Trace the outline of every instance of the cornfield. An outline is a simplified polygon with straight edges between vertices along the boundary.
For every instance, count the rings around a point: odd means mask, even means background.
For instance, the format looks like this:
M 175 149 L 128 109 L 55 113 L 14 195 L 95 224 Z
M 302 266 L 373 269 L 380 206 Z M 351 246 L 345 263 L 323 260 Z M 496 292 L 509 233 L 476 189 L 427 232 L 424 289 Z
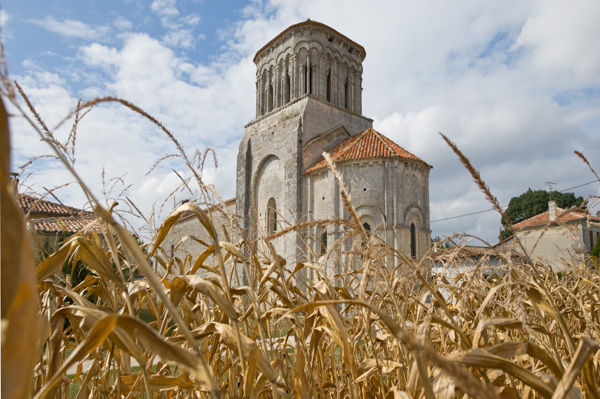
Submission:
M 491 273 L 486 261 L 461 268 L 461 245 L 444 252 L 443 263 L 458 265 L 456 274 L 432 275 L 433 252 L 420 261 L 407 258 L 365 232 L 341 183 L 339 188 L 350 219 L 312 222 L 344 224 L 361 266 L 348 268 L 331 281 L 317 262 L 287 263 L 273 249 L 271 236 L 252 241 L 239 232 L 230 232 L 229 237 L 243 237 L 237 241 L 220 239 L 208 212 L 189 202 L 174 211 L 155 232 L 152 241 L 142 246 L 118 220 L 112 207 L 102 207 L 82 181 L 78 180 L 94 209 L 99 229 L 85 229 L 67 239 L 57 251 L 43 259 L 36 259 L 25 220 L 15 202 L 9 179 L 9 140 L 7 114 L 2 108 L 2 398 L 84 398 L 88 397 L 205 398 L 429 398 L 600 398 L 599 384 L 600 314 L 600 277 L 592 258 L 559 274 L 528 259 L 498 255 L 503 263 Z M 194 215 L 211 238 L 203 253 L 170 258 L 160 245 L 183 213 Z M 20 92 L 33 117 L 30 121 L 77 179 L 65 147 L 58 144 L 20 88 L 4 76 L 4 99 L 20 110 L 16 92 Z M 151 120 L 174 141 L 178 154 L 202 182 L 182 147 L 165 127 L 137 107 L 119 99 L 107 98 L 80 104 L 71 117 L 105 101 L 116 101 Z M 498 212 L 503 211 L 468 160 L 444 136 Z M 82 263 L 91 273 L 77 286 L 62 266 Z M 310 268 L 315 279 L 303 286 L 298 276 Z M 300 223 L 276 234 L 294 234 L 308 227 Z M 243 285 L 231 272 L 241 267 L 247 279 Z M 194 268 L 169 267 L 187 262 Z M 202 277 L 194 272 L 200 268 L 207 271 Z

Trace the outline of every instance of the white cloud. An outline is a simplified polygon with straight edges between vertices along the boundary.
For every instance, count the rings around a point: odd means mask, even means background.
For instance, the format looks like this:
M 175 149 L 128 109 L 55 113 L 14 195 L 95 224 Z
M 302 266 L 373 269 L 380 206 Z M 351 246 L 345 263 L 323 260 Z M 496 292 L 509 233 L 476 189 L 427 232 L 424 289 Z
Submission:
M 125 18 L 121 16 L 119 16 L 113 20 L 113 26 L 119 30 L 123 31 L 127 31 L 132 29 L 133 25 L 132 22 Z
M 600 25 L 597 17 L 600 13 L 600 2 L 593 0 L 579 0 L 568 2 L 563 2 L 559 0 L 537 1 L 534 8 L 533 14 L 529 16 L 515 44 L 515 49 L 525 49 L 529 51 L 531 66 L 535 71 L 549 80 L 554 80 L 553 85 L 562 88 L 566 85 L 577 85 L 600 84 Z
M 2 26 L 4 28 L 10 20 L 11 19 L 11 15 L 9 13 L 2 9 L 0 9 L 0 26 Z
M 151 10 L 160 16 L 165 17 L 171 17 L 178 16 L 179 12 L 175 6 L 176 4 L 176 0 L 154 0 L 151 5 Z
M 194 47 L 195 41 L 199 39 L 194 35 L 192 29 L 181 29 L 179 30 L 174 30 L 170 31 L 162 37 L 162 41 L 168 46 L 185 48 L 190 48 Z
M 48 16 L 42 20 L 36 19 L 32 20 L 31 22 L 49 31 L 68 38 L 76 38 L 90 40 L 94 40 L 104 37 L 108 32 L 108 28 L 103 26 L 93 27 L 82 22 L 66 18 L 59 20 L 51 16 Z
M 194 27 L 198 25 L 202 18 L 198 15 L 193 14 L 189 14 L 180 18 L 181 23 L 182 23 L 191 27 Z
M 529 188 L 545 188 L 545 181 L 557 181 L 559 190 L 594 179 L 584 164 L 572 154 L 574 149 L 582 150 L 593 163 L 593 154 L 600 152 L 600 100 L 597 93 L 600 67 L 597 24 L 593 24 L 597 3 L 532 2 L 528 1 L 405 3 L 383 0 L 366 9 L 362 0 L 289 2 L 281 0 L 250 3 L 242 13 L 243 19 L 221 30 L 222 51 L 204 65 L 172 49 L 201 46 L 192 36 L 197 17 L 181 16 L 174 1 L 155 1 L 150 9 L 171 26 L 159 34 L 125 34 L 112 46 L 95 43 L 80 47 L 78 60 L 90 74 L 99 73 L 102 79 L 88 79 L 78 93 L 70 93 L 68 82 L 31 64 L 25 90 L 31 90 L 43 116 L 53 119 L 73 106 L 77 95 L 117 95 L 148 111 L 170 129 L 191 157 L 195 149 L 216 148 L 220 167 L 207 167 L 203 176 L 206 184 L 214 184 L 225 199 L 234 196 L 237 147 L 245 124 L 254 117 L 255 67 L 251 60 L 257 50 L 291 24 L 310 18 L 323 22 L 364 46 L 367 52 L 363 78 L 363 115 L 374 118 L 377 129 L 433 166 L 430 177 L 431 220 L 435 220 L 490 208 L 462 165 L 437 133 L 444 132 L 468 156 L 502 204 Z M 108 174 L 119 175 L 126 171 L 126 181 L 136 183 L 130 194 L 144 209 L 175 186 L 172 169 L 185 172 L 181 164 L 171 159 L 149 176 L 144 176 L 153 161 L 176 150 L 171 140 L 155 126 L 120 106 L 101 106 L 91 112 L 81 126 L 79 168 L 98 191 L 98 168 L 104 164 Z M 478 215 L 432 223 L 433 235 L 447 235 L 455 231 L 472 233 L 494 242 L 500 226 L 499 216 L 490 211 Z M 31 145 L 24 136 L 18 140 L 18 151 L 22 157 L 40 150 L 38 143 Z M 599 191 L 588 185 L 578 195 Z M 42 177 L 54 182 L 45 169 Z

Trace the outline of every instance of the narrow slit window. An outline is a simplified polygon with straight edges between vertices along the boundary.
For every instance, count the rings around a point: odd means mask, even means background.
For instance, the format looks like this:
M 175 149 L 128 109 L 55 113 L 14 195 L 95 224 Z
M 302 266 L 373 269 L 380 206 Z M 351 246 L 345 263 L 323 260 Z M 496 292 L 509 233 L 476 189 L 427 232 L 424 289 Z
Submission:
M 416 234 L 416 227 L 414 223 L 412 223 L 410 227 L 410 244 L 411 258 L 413 258 L 413 259 L 417 257 L 417 253 Z
M 274 198 L 270 198 L 267 204 L 266 221 L 267 227 L 267 231 L 270 235 L 277 231 L 277 218 L 276 203 Z
M 321 249 L 320 253 L 324 255 L 327 251 L 327 231 L 328 230 L 324 229 L 321 234 Z

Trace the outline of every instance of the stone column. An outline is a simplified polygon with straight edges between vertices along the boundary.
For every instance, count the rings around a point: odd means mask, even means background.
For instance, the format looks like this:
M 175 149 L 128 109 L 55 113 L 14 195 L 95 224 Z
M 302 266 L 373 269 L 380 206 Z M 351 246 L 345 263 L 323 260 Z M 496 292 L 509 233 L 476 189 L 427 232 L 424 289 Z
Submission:
M 260 87 L 261 81 L 260 76 L 257 76 L 256 85 L 256 118 L 257 118 L 261 115 L 260 112 L 260 99 L 261 85 Z
M 305 72 L 305 77 L 306 81 L 305 88 L 305 93 L 303 94 L 311 93 L 311 67 L 310 56 L 310 52 L 307 52 L 307 60 Z
M 349 100 L 348 109 L 353 112 L 355 111 L 355 88 L 354 90 L 355 84 L 354 86 L 355 80 L 355 72 L 353 69 L 349 69 L 348 76 L 348 89 L 349 91 L 348 96 Z
M 276 64 L 274 68 L 274 75 L 272 80 L 273 84 L 273 109 L 275 109 L 279 107 L 280 96 L 279 95 L 279 75 L 280 66 Z
M 301 96 L 305 93 L 306 83 L 306 66 L 304 65 L 300 65 L 299 70 L 299 88 L 298 95 Z
M 358 79 L 357 89 L 357 93 L 356 110 L 358 113 L 362 115 L 362 77 L 361 75 Z
M 338 89 L 337 91 L 338 70 L 338 66 L 336 61 L 332 61 L 331 68 L 331 101 L 332 103 L 337 105 L 337 95 Z
M 283 87 L 282 98 L 282 102 L 283 104 L 287 104 L 291 99 L 291 92 L 289 98 L 288 95 L 289 91 L 290 93 L 290 89 L 288 81 L 289 73 L 289 58 L 287 58 L 284 63 L 284 72 L 282 78 Z
M 265 97 L 266 101 L 265 113 L 266 113 L 270 112 L 269 105 L 272 104 L 272 92 L 271 88 L 272 80 L 272 72 L 270 69 L 267 74 L 266 89 L 266 93 Z
M 291 99 L 294 99 L 298 97 L 298 86 L 299 84 L 298 79 L 298 75 L 299 75 L 297 54 L 292 55 L 292 66 L 291 87 Z

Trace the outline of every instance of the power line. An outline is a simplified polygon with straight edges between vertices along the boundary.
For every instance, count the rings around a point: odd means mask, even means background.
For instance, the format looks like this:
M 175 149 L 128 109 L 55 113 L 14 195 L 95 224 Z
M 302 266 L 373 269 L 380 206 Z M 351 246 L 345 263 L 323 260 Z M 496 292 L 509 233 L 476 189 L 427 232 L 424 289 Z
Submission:
M 490 209 L 483 210 L 469 213 L 440 219 L 439 219 L 431 221 L 429 222 L 432 223 L 450 220 L 474 215 L 488 212 L 496 210 L 494 208 L 490 208 Z M 586 183 L 585 183 L 558 191 L 562 193 L 563 192 L 571 190 L 577 188 L 589 185 L 594 183 L 598 183 L 598 180 L 596 180 Z M 502 208 L 505 208 L 509 205 L 503 205 Z

